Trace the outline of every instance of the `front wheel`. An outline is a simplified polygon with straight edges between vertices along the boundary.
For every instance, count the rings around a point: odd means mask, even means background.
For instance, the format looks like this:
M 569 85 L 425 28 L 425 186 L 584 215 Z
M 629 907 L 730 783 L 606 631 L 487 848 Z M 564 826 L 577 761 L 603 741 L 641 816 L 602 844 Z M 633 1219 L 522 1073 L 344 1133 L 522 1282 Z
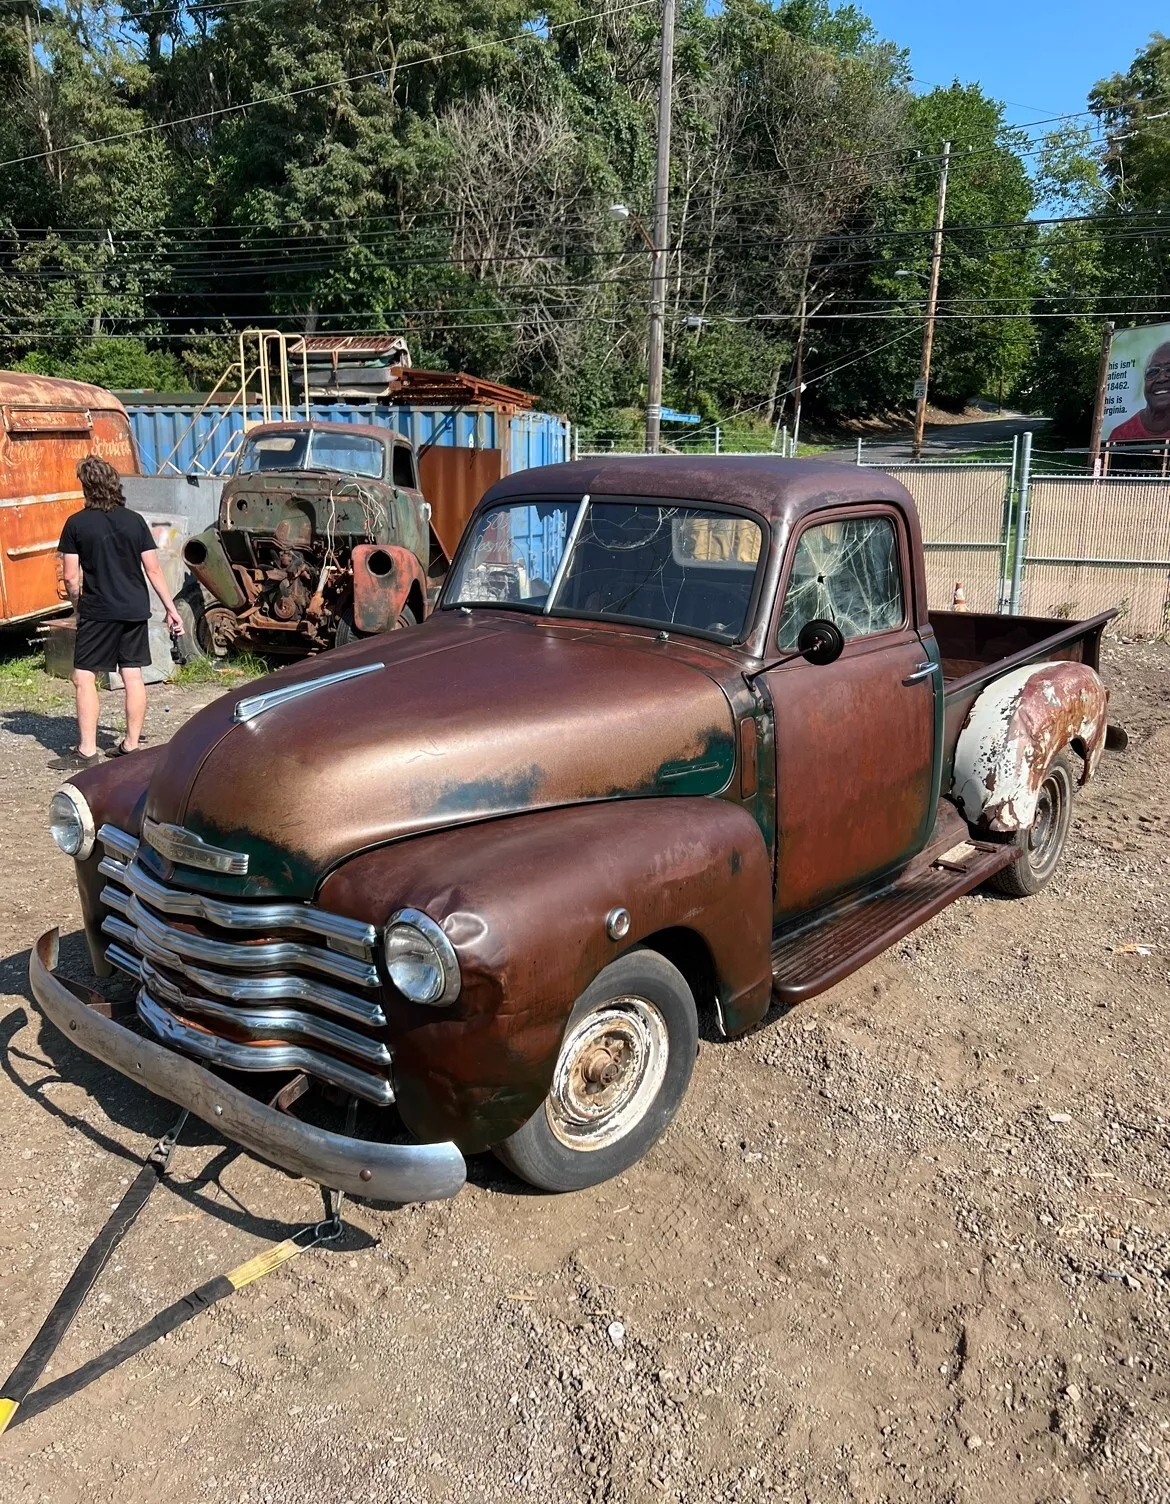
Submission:
M 340 647 L 354 641 L 363 640 L 369 635 L 358 630 L 355 625 L 352 606 L 347 606 L 337 620 L 334 645 Z M 417 617 L 410 605 L 405 605 L 390 630 L 394 630 L 417 625 Z
M 1054 874 L 1065 844 L 1071 820 L 1073 793 L 1075 782 L 1072 763 L 1068 751 L 1062 751 L 1053 762 L 1041 785 L 1034 819 L 1030 827 L 1015 833 L 1012 840 L 1019 854 L 1015 861 L 992 877 L 991 885 L 1013 897 L 1031 896 L 1046 886 Z
M 643 949 L 630 952 L 604 968 L 576 1002 L 568 1022 L 548 1095 L 532 1117 L 515 1133 L 492 1150 L 498 1158 L 524 1180 L 544 1191 L 563 1192 L 592 1187 L 626 1170 L 647 1152 L 671 1122 L 687 1090 L 698 1048 L 698 1023 L 693 993 L 678 968 L 655 952 Z

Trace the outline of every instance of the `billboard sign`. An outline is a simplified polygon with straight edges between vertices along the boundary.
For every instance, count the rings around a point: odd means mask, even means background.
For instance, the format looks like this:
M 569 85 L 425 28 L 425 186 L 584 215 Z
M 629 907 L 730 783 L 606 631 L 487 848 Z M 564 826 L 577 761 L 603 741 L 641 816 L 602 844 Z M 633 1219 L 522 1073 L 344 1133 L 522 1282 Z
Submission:
M 1170 323 L 1115 331 L 1110 348 L 1101 434 L 1102 442 L 1123 443 L 1140 441 L 1162 443 L 1170 440 Z

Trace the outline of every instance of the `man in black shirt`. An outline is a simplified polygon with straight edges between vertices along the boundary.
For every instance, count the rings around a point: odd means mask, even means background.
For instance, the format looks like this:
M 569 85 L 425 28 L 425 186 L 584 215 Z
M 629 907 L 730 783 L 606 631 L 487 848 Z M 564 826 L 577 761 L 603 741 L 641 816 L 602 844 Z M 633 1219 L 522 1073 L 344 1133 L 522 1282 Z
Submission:
M 99 759 L 95 740 L 100 709 L 95 674 L 117 670 L 123 678 L 126 705 L 126 734 L 109 755 L 122 755 L 137 748 L 145 719 L 146 693 L 141 669 L 151 662 L 148 633 L 150 608 L 147 580 L 165 609 L 167 625 L 175 636 L 184 631 L 158 561 L 156 544 L 143 517 L 127 509 L 118 473 L 105 459 L 91 455 L 78 463 L 77 472 L 84 495 L 84 509 L 67 519 L 60 542 L 65 587 L 78 617 L 73 676 L 79 732 L 79 746 L 50 765 L 69 771 L 95 765 Z

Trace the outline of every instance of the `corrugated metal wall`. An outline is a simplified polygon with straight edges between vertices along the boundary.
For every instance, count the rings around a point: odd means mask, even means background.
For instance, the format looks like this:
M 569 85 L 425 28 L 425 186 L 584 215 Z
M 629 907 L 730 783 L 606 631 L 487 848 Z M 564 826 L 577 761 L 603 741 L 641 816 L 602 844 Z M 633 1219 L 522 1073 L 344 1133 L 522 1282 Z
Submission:
M 505 449 L 508 472 L 563 461 L 569 458 L 567 421 L 551 413 L 527 412 L 508 417 L 496 411 L 406 406 L 395 407 L 321 404 L 312 406 L 312 416 L 316 421 L 374 425 L 395 428 L 419 448 L 428 443 L 471 449 Z M 142 404 L 127 407 L 143 474 L 225 474 L 231 469 L 244 429 L 241 409 L 210 408 L 201 412 L 190 406 L 159 406 Z M 248 415 L 252 422 L 262 421 L 261 409 L 253 407 Z M 292 408 L 289 419 L 304 418 L 304 408 Z M 272 416 L 278 421 L 282 414 L 276 408 Z
M 508 473 L 549 464 L 561 463 L 571 459 L 570 440 L 570 423 L 565 419 L 541 412 L 523 412 L 511 418 L 508 451 Z

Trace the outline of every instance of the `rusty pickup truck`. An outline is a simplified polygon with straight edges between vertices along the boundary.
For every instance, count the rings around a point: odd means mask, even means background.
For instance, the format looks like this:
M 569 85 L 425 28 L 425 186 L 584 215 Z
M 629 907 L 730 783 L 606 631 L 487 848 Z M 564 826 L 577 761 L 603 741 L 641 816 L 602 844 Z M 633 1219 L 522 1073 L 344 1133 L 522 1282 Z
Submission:
M 183 560 L 208 597 L 200 614 L 191 613 L 187 626 L 201 652 L 222 657 L 234 643 L 250 643 L 270 653 L 304 654 L 422 621 L 449 563 L 431 522 L 431 509 L 419 489 L 414 448 L 406 438 L 383 426 L 313 422 L 271 422 L 251 428 L 221 495 L 218 524 L 187 541 Z
M 1106 615 L 1081 623 L 928 611 L 918 518 L 908 491 L 876 470 L 768 458 L 635 457 L 566 464 L 512 475 L 489 490 L 468 524 L 434 615 L 418 628 L 345 647 L 226 694 L 199 712 L 169 742 L 74 776 L 52 800 L 53 838 L 75 861 L 93 969 L 133 978 L 120 1005 L 56 976 L 57 932 L 44 935 L 31 956 L 31 988 L 45 1014 L 77 1045 L 271 1161 L 329 1186 L 393 1202 L 452 1196 L 465 1180 L 465 1155 L 491 1150 L 526 1181 L 552 1192 L 588 1187 L 629 1167 L 658 1139 L 680 1106 L 693 1070 L 703 1014 L 726 1037 L 758 1026 L 774 1003 L 793 1004 L 823 991 L 980 883 L 1023 897 L 1049 882 L 1066 840 L 1075 786 L 1092 776 L 1107 740 L 1107 694 L 1096 669 Z M 303 1089 L 363 1107 L 352 1129 L 337 1132 L 284 1109 Z

